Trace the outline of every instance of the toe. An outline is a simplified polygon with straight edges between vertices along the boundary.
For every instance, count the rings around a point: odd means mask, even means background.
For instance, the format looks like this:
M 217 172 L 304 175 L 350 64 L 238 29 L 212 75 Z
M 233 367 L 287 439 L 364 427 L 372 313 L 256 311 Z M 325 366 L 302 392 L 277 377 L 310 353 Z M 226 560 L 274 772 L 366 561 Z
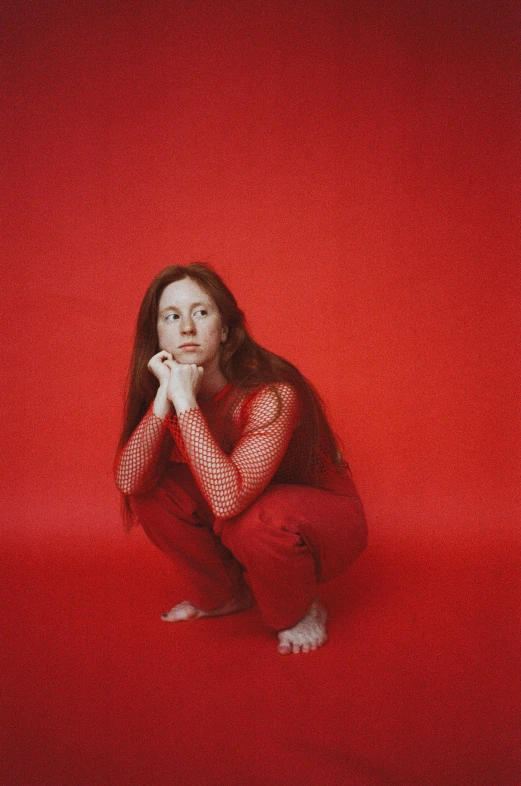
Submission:
M 173 622 L 187 620 L 196 618 L 199 614 L 199 610 L 187 601 L 181 603 L 176 605 L 168 612 L 161 615 L 161 620 L 169 622 Z
M 320 639 L 317 643 L 316 649 L 317 649 L 325 645 L 327 641 L 327 636 L 324 636 L 320 638 Z

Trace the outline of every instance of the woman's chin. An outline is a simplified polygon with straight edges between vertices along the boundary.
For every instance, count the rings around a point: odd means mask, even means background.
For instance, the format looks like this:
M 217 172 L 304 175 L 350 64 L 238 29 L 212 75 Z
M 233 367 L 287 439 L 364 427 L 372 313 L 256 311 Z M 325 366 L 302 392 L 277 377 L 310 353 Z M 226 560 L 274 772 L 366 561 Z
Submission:
M 196 353 L 192 352 L 188 352 L 178 352 L 172 355 L 176 363 L 185 365 L 190 364 L 196 363 Z
M 175 362 L 181 365 L 186 365 L 195 364 L 198 366 L 204 366 L 206 362 L 200 362 L 195 356 L 191 356 L 184 354 L 186 355 L 178 356 L 179 357 L 174 356 Z

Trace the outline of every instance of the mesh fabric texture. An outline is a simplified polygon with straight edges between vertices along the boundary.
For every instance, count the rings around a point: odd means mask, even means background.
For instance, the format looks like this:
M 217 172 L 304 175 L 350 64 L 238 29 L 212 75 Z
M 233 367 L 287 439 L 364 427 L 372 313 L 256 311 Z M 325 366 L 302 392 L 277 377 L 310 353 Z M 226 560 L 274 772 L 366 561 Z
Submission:
M 327 479 L 338 473 L 321 438 L 315 445 L 308 445 L 299 426 L 301 408 L 297 393 L 290 384 L 279 382 L 244 391 L 229 384 L 210 402 L 176 415 L 171 413 L 164 421 L 154 415 L 151 408 L 138 426 L 118 458 L 116 476 L 118 486 L 123 493 L 133 495 L 146 493 L 158 482 L 169 460 L 187 462 L 203 495 L 216 518 L 230 518 L 239 514 L 261 493 L 270 482 L 289 483 L 327 487 Z
M 153 403 L 134 431 L 131 437 L 116 458 L 115 467 L 116 484 L 123 494 L 130 496 L 146 493 L 157 485 L 172 453 L 173 445 L 173 440 L 163 420 L 156 416 L 152 410 Z

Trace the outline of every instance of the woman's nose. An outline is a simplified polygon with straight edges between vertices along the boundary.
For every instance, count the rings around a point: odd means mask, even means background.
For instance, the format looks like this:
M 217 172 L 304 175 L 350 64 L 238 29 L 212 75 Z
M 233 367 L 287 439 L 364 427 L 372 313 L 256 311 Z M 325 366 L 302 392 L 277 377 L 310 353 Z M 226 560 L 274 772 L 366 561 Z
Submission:
M 194 332 L 195 325 L 191 317 L 186 317 L 182 319 L 181 328 L 181 332 L 184 334 L 189 334 Z

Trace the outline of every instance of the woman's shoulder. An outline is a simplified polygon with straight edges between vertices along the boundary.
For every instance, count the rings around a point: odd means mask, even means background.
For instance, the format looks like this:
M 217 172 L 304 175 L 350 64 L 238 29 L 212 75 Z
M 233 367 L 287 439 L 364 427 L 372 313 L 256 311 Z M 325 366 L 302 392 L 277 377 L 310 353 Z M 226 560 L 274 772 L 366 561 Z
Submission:
M 239 402 L 238 420 L 242 426 L 259 427 L 264 424 L 276 421 L 283 415 L 294 417 L 298 414 L 300 407 L 300 401 L 296 389 L 289 383 L 285 381 L 270 381 L 256 385 L 248 390 L 244 390 Z
M 299 400 L 298 393 L 294 385 L 287 381 L 283 380 L 272 380 L 274 381 L 261 382 L 250 388 L 244 388 L 242 392 L 242 397 L 244 402 L 263 402 L 267 403 L 271 402 L 288 403 Z

